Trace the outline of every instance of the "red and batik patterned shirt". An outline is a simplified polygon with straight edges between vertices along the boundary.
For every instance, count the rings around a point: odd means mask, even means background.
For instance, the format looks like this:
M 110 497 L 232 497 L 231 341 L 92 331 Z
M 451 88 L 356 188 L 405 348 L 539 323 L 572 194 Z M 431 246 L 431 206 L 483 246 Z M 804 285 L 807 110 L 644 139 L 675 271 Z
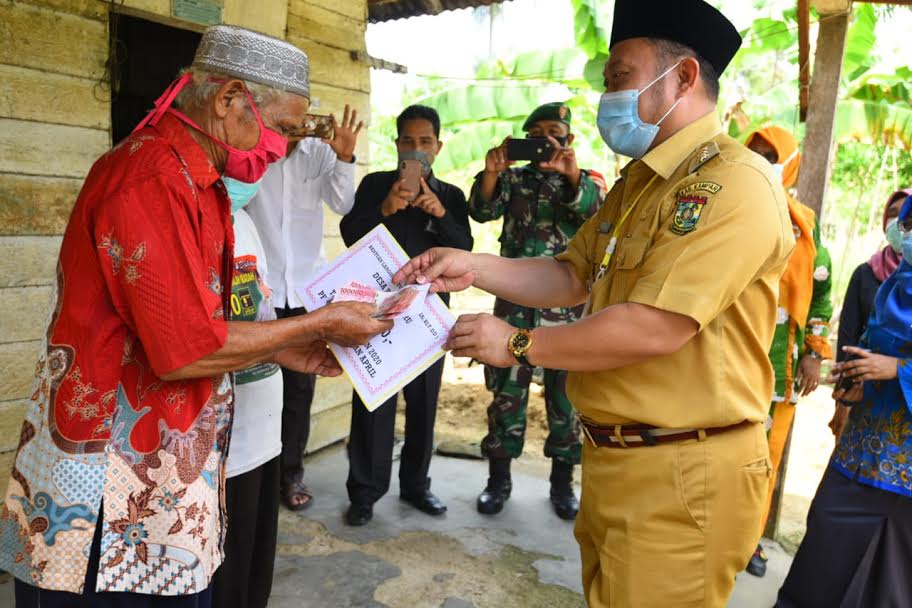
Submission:
M 231 283 L 233 244 L 229 199 L 214 167 L 182 123 L 167 115 L 157 125 L 138 131 L 96 162 L 84 184 L 67 227 L 60 254 L 52 312 L 38 364 L 35 391 L 23 427 L 12 477 L 0 516 L 0 567 L 38 588 L 82 592 L 89 550 L 99 515 L 104 520 L 97 590 L 181 596 L 204 590 L 221 561 L 225 521 L 223 505 L 224 461 L 232 411 L 232 385 L 228 376 L 166 382 L 161 377 L 218 350 L 227 339 L 226 313 Z

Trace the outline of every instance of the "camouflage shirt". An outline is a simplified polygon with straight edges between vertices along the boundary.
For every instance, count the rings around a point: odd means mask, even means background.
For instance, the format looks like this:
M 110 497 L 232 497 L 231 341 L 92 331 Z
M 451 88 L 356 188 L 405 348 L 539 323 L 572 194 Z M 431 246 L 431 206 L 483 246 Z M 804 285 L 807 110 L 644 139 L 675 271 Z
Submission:
M 470 217 L 482 223 L 504 217 L 504 223 L 500 238 L 501 256 L 510 258 L 552 256 L 562 253 L 583 223 L 597 211 L 608 191 L 603 177 L 592 170 L 583 170 L 578 191 L 574 192 L 567 177 L 561 174 L 541 171 L 532 164 L 507 170 L 499 176 L 492 201 L 484 201 L 479 192 L 482 174 L 477 175 L 468 204 Z M 543 325 L 564 324 L 578 319 L 582 308 L 529 309 L 498 299 L 493 313 L 517 327 L 533 328 Z
M 581 225 L 596 212 L 607 193 L 604 178 L 596 172 L 583 170 L 578 193 L 574 193 L 567 177 L 561 174 L 542 172 L 532 164 L 506 170 L 499 176 L 493 200 L 485 202 L 478 191 L 482 174 L 477 175 L 468 203 L 470 217 L 482 223 L 505 217 L 501 238 L 501 256 L 510 258 L 525 257 L 553 256 L 563 252 Z

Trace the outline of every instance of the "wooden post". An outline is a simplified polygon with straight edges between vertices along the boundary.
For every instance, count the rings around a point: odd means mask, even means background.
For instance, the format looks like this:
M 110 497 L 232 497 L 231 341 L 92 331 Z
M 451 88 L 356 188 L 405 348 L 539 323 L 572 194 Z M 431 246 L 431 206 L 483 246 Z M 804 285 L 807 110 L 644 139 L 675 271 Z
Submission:
M 790 449 L 793 433 L 795 420 L 789 430 L 783 450 L 783 456 L 781 460 L 777 474 L 776 482 L 773 488 L 773 495 L 770 506 L 770 510 L 766 526 L 763 532 L 763 537 L 771 539 L 775 539 L 778 532 L 778 525 L 781 517 L 785 480 L 787 474 L 788 464 L 788 456 Z
M 840 81 L 847 38 L 850 11 L 837 14 L 826 14 L 821 17 L 820 22 L 807 118 L 807 127 L 798 184 L 798 199 L 812 208 L 820 219 L 831 170 L 831 161 L 834 153 L 833 136 Z M 768 538 L 774 538 L 777 532 L 780 516 L 792 434 L 791 428 L 784 449 L 776 484 L 774 486 L 770 512 L 763 535 Z
M 810 91 L 810 99 L 802 161 L 798 184 L 798 199 L 815 211 L 820 219 L 831 170 L 831 161 L 834 151 L 833 140 L 834 126 L 850 13 L 823 15 L 820 20 L 816 53 Z
M 801 123 L 806 121 L 809 103 L 810 72 L 810 11 L 809 0 L 798 0 L 799 44 L 799 114 Z

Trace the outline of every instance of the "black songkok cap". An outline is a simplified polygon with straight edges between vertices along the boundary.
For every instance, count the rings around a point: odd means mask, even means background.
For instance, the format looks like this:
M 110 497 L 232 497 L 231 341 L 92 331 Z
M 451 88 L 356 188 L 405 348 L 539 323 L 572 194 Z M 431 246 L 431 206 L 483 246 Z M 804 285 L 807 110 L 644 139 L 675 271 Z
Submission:
M 623 41 L 634 38 L 658 38 L 680 43 L 692 49 L 713 66 L 718 75 L 722 74 L 741 46 L 742 39 L 736 28 L 723 14 L 703 0 L 676 0 L 657 2 L 646 0 L 615 0 L 614 18 L 610 44 L 610 48 Z

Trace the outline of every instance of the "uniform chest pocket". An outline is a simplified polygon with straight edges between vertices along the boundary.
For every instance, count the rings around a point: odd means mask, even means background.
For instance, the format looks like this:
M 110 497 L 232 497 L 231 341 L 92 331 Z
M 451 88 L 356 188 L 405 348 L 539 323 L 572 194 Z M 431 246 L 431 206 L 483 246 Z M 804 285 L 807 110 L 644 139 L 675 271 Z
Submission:
M 643 261 L 650 242 L 648 237 L 635 237 L 628 238 L 622 237 L 619 242 L 616 253 L 617 259 L 616 265 L 617 270 L 631 270 L 641 265 Z

